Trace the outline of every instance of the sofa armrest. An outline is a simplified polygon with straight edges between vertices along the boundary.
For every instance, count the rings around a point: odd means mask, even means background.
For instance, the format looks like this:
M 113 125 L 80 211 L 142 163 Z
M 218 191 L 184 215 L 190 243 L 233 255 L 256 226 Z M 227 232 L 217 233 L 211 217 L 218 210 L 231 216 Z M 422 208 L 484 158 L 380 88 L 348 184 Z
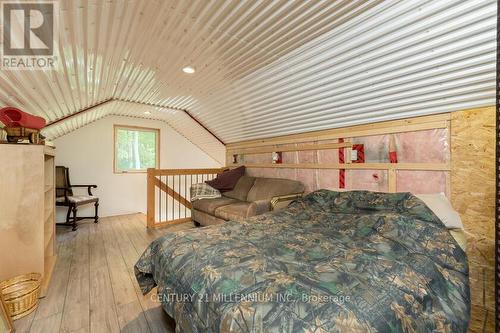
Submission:
M 270 211 L 272 208 L 269 200 L 255 200 L 257 201 L 253 201 L 251 204 L 252 215 L 260 215 Z
M 291 202 L 296 199 L 301 198 L 303 194 L 301 193 L 297 193 L 299 194 L 295 194 L 280 196 L 273 197 L 270 202 L 271 206 L 271 210 L 275 210 L 283 208 L 287 206 Z

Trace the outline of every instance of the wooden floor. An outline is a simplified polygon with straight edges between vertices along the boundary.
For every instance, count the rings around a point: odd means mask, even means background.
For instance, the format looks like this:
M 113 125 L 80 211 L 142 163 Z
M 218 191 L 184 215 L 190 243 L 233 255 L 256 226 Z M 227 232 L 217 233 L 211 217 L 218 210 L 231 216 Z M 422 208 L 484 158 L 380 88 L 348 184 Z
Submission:
M 35 312 L 15 322 L 16 332 L 36 332 L 47 333 L 68 332 L 174 332 L 173 324 L 160 307 L 151 297 L 155 292 L 143 296 L 140 291 L 133 272 L 133 266 L 150 242 L 168 232 L 194 227 L 191 223 L 182 224 L 158 230 L 146 230 L 145 215 L 139 214 L 122 216 L 103 218 L 96 225 L 90 220 L 81 221 L 77 232 L 72 232 L 70 228 L 57 228 L 58 258 L 47 296 L 43 299 Z

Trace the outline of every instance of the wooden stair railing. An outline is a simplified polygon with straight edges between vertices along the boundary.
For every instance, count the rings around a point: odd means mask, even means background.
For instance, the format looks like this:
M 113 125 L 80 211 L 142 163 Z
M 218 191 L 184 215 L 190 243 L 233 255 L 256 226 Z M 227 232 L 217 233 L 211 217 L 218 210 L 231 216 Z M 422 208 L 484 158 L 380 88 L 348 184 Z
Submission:
M 190 190 L 191 185 L 213 179 L 225 169 L 223 168 L 199 169 L 154 169 L 152 168 L 147 170 L 147 228 L 155 228 L 187 222 L 191 220 L 191 213 Z

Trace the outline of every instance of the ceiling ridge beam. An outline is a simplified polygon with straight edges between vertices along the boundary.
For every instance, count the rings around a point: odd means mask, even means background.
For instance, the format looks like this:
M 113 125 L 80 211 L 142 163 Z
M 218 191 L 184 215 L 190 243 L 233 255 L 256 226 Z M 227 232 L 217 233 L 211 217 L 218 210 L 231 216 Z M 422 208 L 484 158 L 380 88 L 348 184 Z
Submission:
M 225 146 L 226 144 L 217 136 L 201 122 L 188 111 L 189 110 L 173 107 L 164 106 L 156 104 L 137 101 L 133 101 L 116 98 L 110 98 L 103 101 L 80 110 L 76 112 L 55 120 L 48 123 L 46 127 L 52 126 L 75 116 L 80 115 L 89 111 L 93 110 L 93 109 L 104 105 L 114 101 L 121 102 L 130 103 L 148 106 L 176 110 L 181 111 L 187 114 L 190 118 L 204 129 L 214 137 L 218 141 Z
M 60 118 L 53 121 L 48 122 L 45 127 L 49 127 L 59 123 L 68 119 L 87 112 L 97 107 L 102 106 L 114 100 L 115 99 L 111 98 L 105 100 L 98 103 L 82 109 L 78 111 L 65 116 Z
M 181 111 L 186 113 L 189 117 L 197 123 L 208 132 L 221 143 L 221 144 L 226 145 L 223 140 L 222 140 L 209 129 L 186 109 L 185 109 L 174 107 L 163 106 L 158 104 L 143 102 L 126 100 L 118 98 L 114 98 L 114 100 L 131 103 L 150 106 L 155 107 L 164 108 Z

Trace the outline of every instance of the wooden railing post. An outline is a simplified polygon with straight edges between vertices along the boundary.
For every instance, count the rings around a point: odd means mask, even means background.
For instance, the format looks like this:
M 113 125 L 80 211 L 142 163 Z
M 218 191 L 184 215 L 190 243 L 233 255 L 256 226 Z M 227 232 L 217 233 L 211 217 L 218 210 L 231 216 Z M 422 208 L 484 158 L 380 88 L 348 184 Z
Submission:
M 155 178 L 156 178 L 154 173 L 155 169 L 151 168 L 148 168 L 147 171 L 147 227 L 149 228 L 153 228 L 155 223 Z

